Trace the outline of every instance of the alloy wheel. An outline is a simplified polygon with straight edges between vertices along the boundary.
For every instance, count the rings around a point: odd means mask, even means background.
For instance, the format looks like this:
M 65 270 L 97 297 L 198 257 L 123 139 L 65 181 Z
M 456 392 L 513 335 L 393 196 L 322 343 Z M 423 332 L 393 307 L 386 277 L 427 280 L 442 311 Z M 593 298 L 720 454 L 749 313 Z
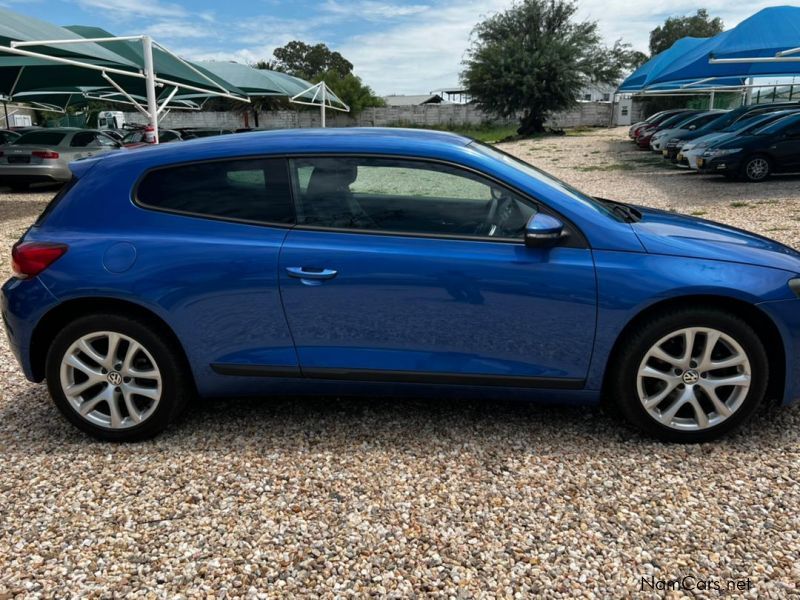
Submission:
M 769 162 L 764 158 L 758 157 L 749 161 L 746 166 L 746 174 L 750 180 L 757 181 L 765 178 L 769 173 Z
M 60 367 L 60 381 L 65 397 L 74 410 L 85 420 L 99 426 L 111 429 L 126 429 L 141 424 L 154 413 L 161 399 L 162 389 L 162 378 L 159 368 L 150 352 L 141 344 L 129 336 L 112 331 L 101 331 L 83 335 L 70 346 L 63 356 Z
M 665 427 L 685 431 L 697 431 L 715 427 L 733 415 L 742 405 L 750 389 L 751 367 L 749 358 L 739 343 L 728 334 L 709 327 L 690 327 L 675 331 L 661 338 L 646 353 L 640 364 L 637 375 L 637 391 L 640 402 L 650 416 Z

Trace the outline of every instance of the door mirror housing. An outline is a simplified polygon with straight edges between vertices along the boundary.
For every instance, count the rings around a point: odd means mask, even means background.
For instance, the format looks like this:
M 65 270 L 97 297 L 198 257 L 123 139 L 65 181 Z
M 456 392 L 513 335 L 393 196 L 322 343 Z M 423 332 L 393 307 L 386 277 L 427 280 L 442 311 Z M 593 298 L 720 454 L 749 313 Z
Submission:
M 526 226 L 524 239 L 526 247 L 537 248 L 545 248 L 554 246 L 565 236 L 564 225 L 558 218 L 542 213 L 536 213 L 531 217 Z

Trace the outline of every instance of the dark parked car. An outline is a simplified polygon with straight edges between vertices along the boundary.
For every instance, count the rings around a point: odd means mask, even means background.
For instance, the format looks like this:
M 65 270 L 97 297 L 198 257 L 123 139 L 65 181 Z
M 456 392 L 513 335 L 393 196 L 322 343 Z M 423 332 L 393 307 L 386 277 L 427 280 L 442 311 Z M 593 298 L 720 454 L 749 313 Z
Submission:
M 800 115 L 793 114 L 747 134 L 723 141 L 708 148 L 698 160 L 698 170 L 702 173 L 715 173 L 722 174 L 730 178 L 742 177 L 751 182 L 763 181 L 773 172 L 800 172 Z
M 714 132 L 733 127 L 737 123 L 745 119 L 749 119 L 764 114 L 794 109 L 800 109 L 800 103 L 783 102 L 767 104 L 742 106 L 727 112 L 703 126 L 691 131 L 682 132 L 670 137 L 666 144 L 667 153 L 666 157 L 676 161 L 678 153 L 686 142 L 699 138 Z
M 182 411 L 195 393 L 205 397 L 302 393 L 491 396 L 596 403 L 605 395 L 637 426 L 665 440 L 709 441 L 746 421 L 766 398 L 788 404 L 800 395 L 800 253 L 767 238 L 703 220 L 587 196 L 528 164 L 469 138 L 440 132 L 371 128 L 250 133 L 158 146 L 146 152 L 120 152 L 71 164 L 75 176 L 12 249 L 14 276 L 2 288 L 2 314 L 12 350 L 30 381 L 46 381 L 56 405 L 75 426 L 102 439 L 124 441 L 155 435 Z

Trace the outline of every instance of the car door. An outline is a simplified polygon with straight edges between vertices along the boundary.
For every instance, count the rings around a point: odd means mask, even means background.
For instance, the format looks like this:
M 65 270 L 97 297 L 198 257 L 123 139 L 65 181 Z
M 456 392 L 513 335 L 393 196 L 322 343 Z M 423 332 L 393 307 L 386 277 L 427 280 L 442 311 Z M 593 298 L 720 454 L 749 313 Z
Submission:
M 211 371 L 228 375 L 243 375 L 254 366 L 276 369 L 285 374 L 299 374 L 296 355 L 281 304 L 277 278 L 279 250 L 287 232 L 294 222 L 286 159 L 234 158 L 159 167 L 146 173 L 136 188 L 135 203 L 146 210 L 137 216 L 142 233 L 131 233 L 131 227 L 124 228 L 129 240 L 137 249 L 137 263 L 143 280 L 134 282 L 138 295 L 160 305 L 171 313 L 170 322 L 181 340 L 185 340 L 191 363 L 198 366 L 195 375 L 207 389 L 220 384 L 208 379 Z
M 778 134 L 770 149 L 770 151 L 776 160 L 778 169 L 785 171 L 795 171 L 800 170 L 800 123 L 796 123 L 786 128 L 782 133 Z
M 441 163 L 381 158 L 301 158 L 290 161 L 298 225 L 289 232 L 281 250 L 279 271 L 281 296 L 303 374 L 310 377 L 496 383 L 527 386 L 580 387 L 587 372 L 595 332 L 596 288 L 592 255 L 577 231 L 572 231 L 571 242 L 552 249 L 527 248 L 522 241 L 525 223 L 540 208 L 527 198 L 471 172 Z

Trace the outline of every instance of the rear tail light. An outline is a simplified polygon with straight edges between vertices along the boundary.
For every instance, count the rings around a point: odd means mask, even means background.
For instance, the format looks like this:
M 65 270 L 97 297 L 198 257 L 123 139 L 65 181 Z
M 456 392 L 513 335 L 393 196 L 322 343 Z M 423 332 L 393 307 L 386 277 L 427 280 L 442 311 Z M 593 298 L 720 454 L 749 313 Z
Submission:
M 51 151 L 33 151 L 31 156 L 44 159 L 59 159 L 59 153 Z
M 50 266 L 55 261 L 66 253 L 68 247 L 63 244 L 36 242 L 22 242 L 15 245 L 12 250 L 12 267 L 14 274 L 17 278 L 24 279 L 31 278 L 36 276 Z

